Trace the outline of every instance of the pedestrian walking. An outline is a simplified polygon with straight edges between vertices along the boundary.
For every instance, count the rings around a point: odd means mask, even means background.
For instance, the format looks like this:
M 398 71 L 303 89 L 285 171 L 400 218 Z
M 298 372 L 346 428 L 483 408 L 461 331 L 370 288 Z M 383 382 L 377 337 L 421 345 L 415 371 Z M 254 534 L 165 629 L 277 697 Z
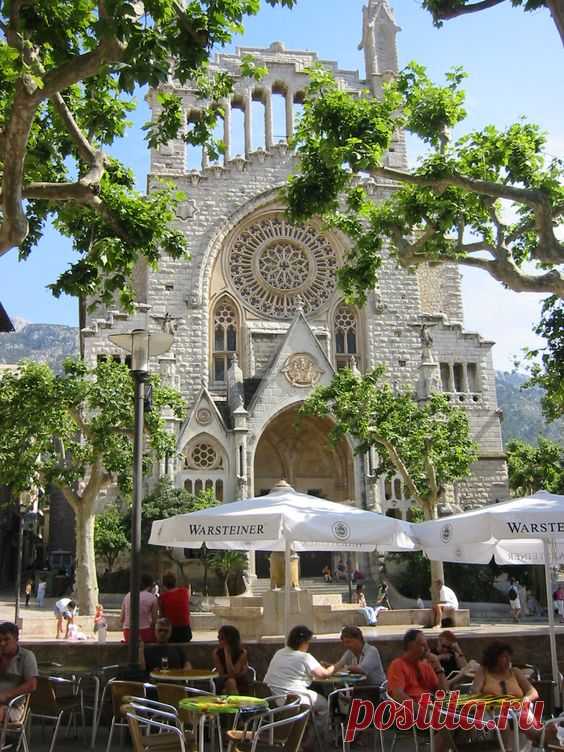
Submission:
M 32 595 L 33 589 L 33 584 L 32 580 L 28 580 L 25 586 L 25 606 L 29 608 L 30 600 Z
M 37 601 L 38 608 L 43 608 L 46 594 L 46 590 L 47 584 L 45 578 L 41 578 L 37 588 L 37 593 L 36 597 Z

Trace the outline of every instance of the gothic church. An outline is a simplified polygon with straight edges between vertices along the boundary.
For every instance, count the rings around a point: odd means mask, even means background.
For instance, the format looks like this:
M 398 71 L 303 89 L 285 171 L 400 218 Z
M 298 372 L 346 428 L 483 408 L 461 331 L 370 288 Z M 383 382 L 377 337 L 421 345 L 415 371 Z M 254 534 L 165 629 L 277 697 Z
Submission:
M 173 181 L 189 198 L 178 209 L 177 224 L 187 235 L 192 259 L 178 262 L 163 258 L 157 271 L 139 267 L 135 280 L 137 303 L 134 316 L 101 307 L 90 315 L 82 332 L 85 358 L 92 366 L 98 357 L 122 357 L 107 335 L 141 326 L 156 329 L 163 321 L 174 322 L 175 341 L 172 350 L 152 363 L 152 368 L 184 395 L 190 410 L 184 423 L 169 422 L 177 436 L 178 456 L 159 469 L 192 492 L 211 487 L 219 499 L 226 501 L 264 493 L 282 478 L 302 491 L 408 518 L 411 504 L 399 477 L 390 481 L 374 478 L 374 456 L 354 456 L 352 444 L 344 439 L 337 447 L 327 443 L 330 420 L 307 418 L 296 427 L 297 410 L 315 385 L 329 383 L 336 370 L 347 365 L 363 372 L 383 363 L 391 383 L 411 388 L 423 399 L 436 388 L 467 410 L 481 451 L 470 478 L 456 486 L 450 502 L 462 508 L 493 502 L 506 495 L 506 474 L 491 354 L 492 342 L 464 329 L 460 281 L 457 265 L 425 266 L 412 273 L 385 260 L 378 285 L 362 309 L 345 305 L 334 275 L 346 252 L 346 240 L 336 232 L 325 232 L 318 222 L 298 226 L 288 223 L 278 193 L 297 163 L 288 146 L 308 81 L 306 69 L 318 62 L 330 69 L 343 88 L 359 92 L 368 89 L 377 96 L 387 78 L 398 70 L 396 36 L 399 30 L 388 0 L 370 0 L 363 13 L 361 46 L 365 56 L 366 78 L 306 51 L 288 50 L 278 41 L 263 49 L 241 48 L 234 54 L 218 54 L 211 69 L 228 71 L 237 82 L 231 100 L 224 102 L 223 134 L 225 152 L 220 161 L 211 163 L 205 154 L 195 170 L 195 156 L 181 139 L 152 151 L 149 190 L 162 178 Z M 259 83 L 240 76 L 241 58 L 250 54 L 269 71 Z M 187 124 L 197 118 L 203 106 L 190 89 L 169 85 L 182 96 Z M 404 139 L 400 133 L 386 157 L 388 165 L 405 169 L 407 162 Z M 368 180 L 368 189 L 376 201 L 388 195 L 392 187 L 386 181 Z M 148 98 L 155 117 L 160 107 L 154 90 Z M 239 129 L 242 153 L 234 153 L 236 125 Z

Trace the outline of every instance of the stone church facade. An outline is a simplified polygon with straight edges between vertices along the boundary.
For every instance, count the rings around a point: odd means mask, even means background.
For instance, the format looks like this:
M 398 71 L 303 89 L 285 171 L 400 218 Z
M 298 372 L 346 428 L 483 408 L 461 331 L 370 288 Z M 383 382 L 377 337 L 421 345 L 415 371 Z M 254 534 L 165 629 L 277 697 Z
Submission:
M 152 151 L 149 191 L 163 178 L 173 181 L 188 197 L 178 208 L 177 225 L 187 233 L 191 260 L 162 259 L 158 271 L 139 267 L 135 281 L 138 302 L 133 316 L 102 308 L 91 314 L 82 333 L 85 357 L 92 366 L 98 357 L 121 357 L 108 341 L 109 334 L 139 326 L 174 326 L 174 348 L 151 366 L 184 395 L 190 410 L 184 423 L 169 420 L 177 436 L 178 457 L 160 469 L 192 492 L 211 487 L 224 502 L 266 492 L 282 477 L 297 489 L 406 518 L 411 505 L 400 479 L 374 479 L 375 456 L 354 456 L 352 444 L 344 439 L 336 448 L 327 443 L 330 420 L 309 418 L 296 422 L 298 408 L 315 385 L 329 383 L 337 368 L 352 366 L 363 372 L 383 363 L 391 383 L 414 389 L 423 399 L 430 389 L 442 389 L 452 402 L 467 409 L 481 454 L 470 478 L 453 489 L 453 501 L 462 508 L 493 502 L 506 495 L 506 475 L 491 353 L 493 343 L 464 329 L 460 277 L 456 265 L 424 266 L 413 272 L 398 268 L 390 258 L 384 261 L 377 289 L 371 291 L 363 309 L 345 304 L 334 275 L 347 251 L 347 240 L 335 232 L 326 232 L 316 220 L 300 226 L 289 224 L 278 192 L 297 163 L 288 146 L 308 81 L 306 69 L 319 62 L 331 70 L 344 89 L 377 94 L 388 77 L 398 70 L 396 35 L 399 30 L 387 0 L 370 0 L 363 12 L 361 45 L 365 56 L 366 78 L 306 51 L 288 50 L 278 41 L 263 49 L 243 48 L 232 54 L 219 54 L 211 69 L 228 71 L 235 80 L 234 94 L 225 104 L 222 132 L 226 150 L 220 162 L 210 163 L 205 154 L 198 169 L 190 169 L 195 157 L 179 139 Z M 196 99 L 193 90 L 169 86 L 182 96 L 187 123 L 196 120 L 205 104 Z M 240 77 L 243 56 L 251 55 L 269 71 L 259 83 Z M 407 167 L 405 143 L 400 133 L 386 157 L 389 166 Z M 386 181 L 368 180 L 368 189 L 376 201 L 385 198 L 393 188 Z M 151 92 L 148 99 L 154 115 L 160 110 L 156 92 Z

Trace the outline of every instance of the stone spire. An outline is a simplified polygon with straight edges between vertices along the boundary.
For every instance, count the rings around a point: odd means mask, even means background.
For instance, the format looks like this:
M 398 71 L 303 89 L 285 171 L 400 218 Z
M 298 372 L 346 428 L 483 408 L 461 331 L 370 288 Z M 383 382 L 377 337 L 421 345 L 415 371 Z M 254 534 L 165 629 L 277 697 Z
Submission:
M 396 23 L 393 10 L 388 0 L 368 0 L 368 5 L 363 7 L 363 21 L 362 38 L 358 48 L 364 50 L 366 74 L 367 81 L 372 84 L 373 92 L 378 94 L 381 84 L 381 77 L 385 78 L 398 71 L 398 61 L 396 41 L 396 35 L 401 29 Z

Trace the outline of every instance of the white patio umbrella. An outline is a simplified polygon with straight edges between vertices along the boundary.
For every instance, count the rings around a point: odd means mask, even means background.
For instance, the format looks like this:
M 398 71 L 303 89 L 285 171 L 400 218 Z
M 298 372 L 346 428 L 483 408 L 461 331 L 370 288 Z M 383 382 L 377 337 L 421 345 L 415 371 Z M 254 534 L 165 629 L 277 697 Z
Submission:
M 560 676 L 558 666 L 552 602 L 551 566 L 561 561 L 564 554 L 564 496 L 539 490 L 535 495 L 512 500 L 444 518 L 413 525 L 413 532 L 426 554 L 433 559 L 463 563 L 487 563 L 493 556 L 498 564 L 544 564 L 546 585 L 552 672 L 555 685 L 555 700 L 560 706 Z
M 209 549 L 285 551 L 285 632 L 288 618 L 290 595 L 290 558 L 292 549 L 296 551 L 324 550 L 331 551 L 373 551 L 381 547 L 387 550 L 414 550 L 416 547 L 412 537 L 410 524 L 384 515 L 297 492 L 285 482 L 281 480 L 268 495 L 246 499 L 154 522 L 149 542 L 154 545 L 183 548 L 200 548 L 204 542 Z

